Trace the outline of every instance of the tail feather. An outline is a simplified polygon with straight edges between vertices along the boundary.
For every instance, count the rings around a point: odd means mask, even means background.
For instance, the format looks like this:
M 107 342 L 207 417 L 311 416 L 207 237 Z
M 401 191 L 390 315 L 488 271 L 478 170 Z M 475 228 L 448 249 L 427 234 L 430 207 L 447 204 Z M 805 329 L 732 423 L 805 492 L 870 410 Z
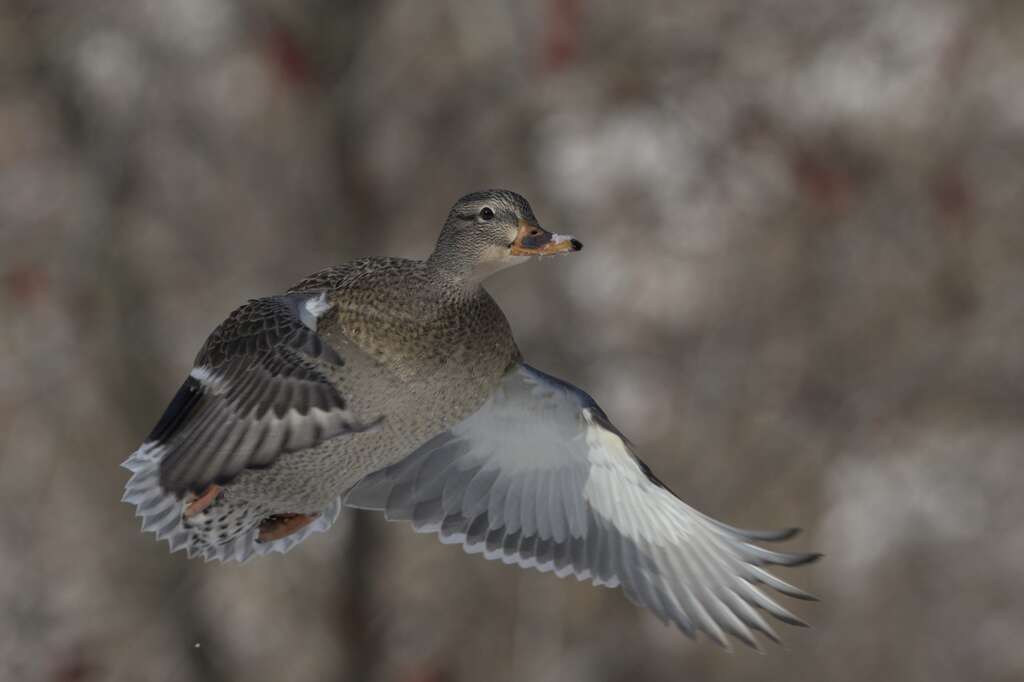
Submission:
M 252 505 L 239 509 L 220 509 L 236 518 L 237 529 L 228 538 L 220 541 L 202 526 L 192 523 L 198 519 L 184 520 L 186 501 L 164 490 L 159 484 L 159 464 L 166 450 L 161 444 L 151 441 L 145 443 L 121 465 L 133 473 L 126 485 L 122 501 L 134 506 L 138 517 L 142 517 L 142 531 L 154 533 L 158 540 L 167 542 L 172 553 L 185 549 L 189 558 L 201 557 L 206 561 L 233 561 L 244 562 L 255 556 L 287 552 L 313 533 L 325 531 L 333 525 L 342 507 L 340 498 L 328 505 L 313 522 L 288 536 L 268 542 L 258 542 L 259 522 L 268 515 L 267 511 Z M 215 505 L 209 512 L 215 512 L 219 506 Z

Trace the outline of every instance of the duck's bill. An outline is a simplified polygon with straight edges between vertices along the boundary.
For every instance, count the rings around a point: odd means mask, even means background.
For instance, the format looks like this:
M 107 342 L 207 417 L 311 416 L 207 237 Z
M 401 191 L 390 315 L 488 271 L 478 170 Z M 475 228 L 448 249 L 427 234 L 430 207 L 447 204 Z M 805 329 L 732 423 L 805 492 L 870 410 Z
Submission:
M 563 235 L 549 232 L 537 225 L 520 222 L 518 232 L 511 246 L 512 255 L 521 256 L 550 255 L 582 250 L 582 243 L 570 235 Z

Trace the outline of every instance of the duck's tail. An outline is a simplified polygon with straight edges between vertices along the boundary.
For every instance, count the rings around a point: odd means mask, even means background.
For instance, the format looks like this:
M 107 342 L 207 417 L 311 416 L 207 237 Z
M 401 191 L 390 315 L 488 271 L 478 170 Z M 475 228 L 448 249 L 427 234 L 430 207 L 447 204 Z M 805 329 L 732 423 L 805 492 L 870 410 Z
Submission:
M 274 552 L 285 553 L 313 533 L 327 530 L 335 521 L 341 509 L 341 502 L 338 498 L 317 514 L 281 514 L 250 501 L 232 499 L 229 489 L 222 490 L 214 487 L 198 496 L 193 495 L 180 499 L 160 486 L 159 465 L 164 453 L 164 446 L 148 441 L 121 465 L 133 473 L 126 485 L 122 501 L 134 505 L 137 516 L 142 518 L 142 530 L 154 533 L 158 540 L 166 540 L 172 553 L 184 549 L 190 558 L 201 557 L 207 561 L 215 560 L 244 562 L 253 557 Z

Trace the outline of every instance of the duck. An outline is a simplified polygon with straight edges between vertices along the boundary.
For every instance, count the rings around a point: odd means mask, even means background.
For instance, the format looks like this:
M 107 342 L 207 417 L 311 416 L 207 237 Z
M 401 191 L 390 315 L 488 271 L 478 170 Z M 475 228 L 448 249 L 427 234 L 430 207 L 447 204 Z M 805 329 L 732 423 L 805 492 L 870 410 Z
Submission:
M 798 600 L 815 598 L 765 569 L 769 566 L 795 566 L 816 560 L 820 554 L 774 551 L 760 545 L 792 538 L 798 530 L 752 531 L 729 526 L 688 506 L 637 456 L 636 449 L 586 391 L 526 364 L 504 313 L 482 285 L 492 274 L 535 258 L 581 252 L 583 245 L 577 238 L 544 230 L 524 197 L 507 189 L 473 192 L 455 202 L 427 259 L 365 258 L 315 272 L 281 294 L 248 300 L 209 335 L 184 381 L 144 442 L 122 465 L 131 472 L 123 498 L 142 520 L 142 529 L 191 557 L 228 562 L 288 551 L 311 535 L 331 528 L 343 507 L 373 510 L 484 558 L 624 591 L 625 596 L 693 639 L 699 631 L 725 648 L 733 638 L 760 650 L 758 634 L 776 642 L 780 640 L 763 613 L 790 625 L 807 625 L 768 594 L 767 588 Z

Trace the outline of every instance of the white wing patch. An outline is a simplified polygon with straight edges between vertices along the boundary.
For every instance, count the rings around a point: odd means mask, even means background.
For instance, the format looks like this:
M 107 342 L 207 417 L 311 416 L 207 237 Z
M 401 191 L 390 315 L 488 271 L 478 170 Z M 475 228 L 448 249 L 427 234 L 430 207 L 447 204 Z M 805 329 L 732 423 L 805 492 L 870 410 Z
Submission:
M 224 381 L 214 373 L 210 368 L 203 366 L 194 366 L 190 372 L 190 376 L 211 389 L 213 393 L 218 394 L 224 389 Z
M 587 456 L 591 466 L 583 494 L 595 512 L 612 521 L 620 533 L 632 540 L 662 546 L 674 545 L 685 539 L 687 520 L 676 508 L 679 503 L 670 492 L 650 481 L 630 454 L 627 446 L 620 436 L 597 423 L 591 408 L 583 408 L 582 413 L 587 425 L 586 432 Z
M 662 485 L 635 456 L 630 446 L 592 399 L 580 390 L 522 364 L 511 370 L 489 400 L 474 414 L 426 444 L 399 463 L 366 477 L 345 496 L 346 505 L 384 511 L 388 520 L 409 520 L 418 532 L 436 532 L 443 543 L 462 544 L 467 552 L 562 576 L 573 575 L 596 585 L 621 586 L 626 596 L 692 637 L 699 629 L 725 647 L 727 633 L 756 648 L 755 630 L 776 641 L 775 633 L 755 609 L 763 609 L 784 622 L 801 626 L 802 622 L 755 587 L 759 583 L 796 598 L 811 597 L 763 569 L 762 565 L 797 565 L 818 558 L 813 554 L 772 552 L 753 543 L 788 539 L 795 531 L 746 531 L 722 524 L 689 507 Z
M 300 310 L 300 320 L 311 331 L 316 332 L 319 319 L 334 306 L 327 301 L 326 292 L 322 292 L 319 296 L 308 299 Z

